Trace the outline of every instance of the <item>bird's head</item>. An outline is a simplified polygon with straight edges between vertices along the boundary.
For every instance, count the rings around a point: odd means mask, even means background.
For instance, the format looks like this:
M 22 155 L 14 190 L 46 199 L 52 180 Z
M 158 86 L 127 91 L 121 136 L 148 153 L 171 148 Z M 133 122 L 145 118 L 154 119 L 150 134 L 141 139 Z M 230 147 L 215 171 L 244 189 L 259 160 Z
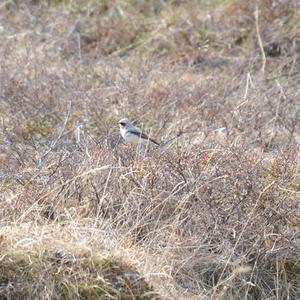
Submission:
M 124 128 L 125 128 L 129 125 L 130 127 L 131 123 L 127 118 L 124 118 L 120 120 L 119 121 L 118 123 L 121 129 Z

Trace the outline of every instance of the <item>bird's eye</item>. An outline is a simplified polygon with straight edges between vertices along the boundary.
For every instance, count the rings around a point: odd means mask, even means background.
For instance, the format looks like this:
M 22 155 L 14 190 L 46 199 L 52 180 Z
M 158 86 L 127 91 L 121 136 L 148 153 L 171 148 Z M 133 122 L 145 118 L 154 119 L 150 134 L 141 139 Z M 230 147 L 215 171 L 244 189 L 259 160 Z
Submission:
M 121 126 L 125 126 L 126 124 L 123 122 L 120 123 Z

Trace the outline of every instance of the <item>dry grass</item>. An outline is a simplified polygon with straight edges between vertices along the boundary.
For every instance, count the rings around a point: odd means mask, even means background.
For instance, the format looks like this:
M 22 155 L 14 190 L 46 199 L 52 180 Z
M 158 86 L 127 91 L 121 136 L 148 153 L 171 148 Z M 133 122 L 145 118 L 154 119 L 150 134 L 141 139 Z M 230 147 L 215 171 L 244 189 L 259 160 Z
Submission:
M 259 1 L 255 20 L 256 6 L 249 1 L 120 1 L 114 0 L 24 1 L 10 0 L 0 4 L 1 31 L 0 50 L 0 223 L 0 299 L 44 298 L 50 299 L 298 299 L 300 295 L 300 211 L 299 204 L 300 184 L 299 61 L 300 9 L 298 1 Z M 123 115 L 135 120 L 157 140 L 172 141 L 159 148 L 142 149 L 122 143 L 116 124 Z

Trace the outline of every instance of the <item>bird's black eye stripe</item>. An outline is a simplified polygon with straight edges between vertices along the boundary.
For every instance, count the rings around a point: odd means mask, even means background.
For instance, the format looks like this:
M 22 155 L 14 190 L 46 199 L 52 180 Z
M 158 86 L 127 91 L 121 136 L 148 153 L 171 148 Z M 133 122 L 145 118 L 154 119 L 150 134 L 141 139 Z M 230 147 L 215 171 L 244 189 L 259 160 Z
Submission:
M 124 126 L 127 125 L 123 122 L 121 122 L 120 125 Z

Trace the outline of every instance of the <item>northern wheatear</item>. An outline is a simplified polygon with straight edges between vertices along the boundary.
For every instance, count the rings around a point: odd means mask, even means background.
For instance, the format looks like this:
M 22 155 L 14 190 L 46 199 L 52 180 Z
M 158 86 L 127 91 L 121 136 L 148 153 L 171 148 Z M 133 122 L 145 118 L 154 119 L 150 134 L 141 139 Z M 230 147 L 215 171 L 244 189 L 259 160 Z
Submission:
M 151 142 L 157 145 L 159 145 L 159 143 L 154 140 L 150 138 L 144 133 L 141 130 L 141 129 L 133 125 L 127 118 L 123 118 L 118 122 L 120 127 L 120 132 L 123 138 L 126 142 L 133 143 L 141 143 L 145 144 Z

